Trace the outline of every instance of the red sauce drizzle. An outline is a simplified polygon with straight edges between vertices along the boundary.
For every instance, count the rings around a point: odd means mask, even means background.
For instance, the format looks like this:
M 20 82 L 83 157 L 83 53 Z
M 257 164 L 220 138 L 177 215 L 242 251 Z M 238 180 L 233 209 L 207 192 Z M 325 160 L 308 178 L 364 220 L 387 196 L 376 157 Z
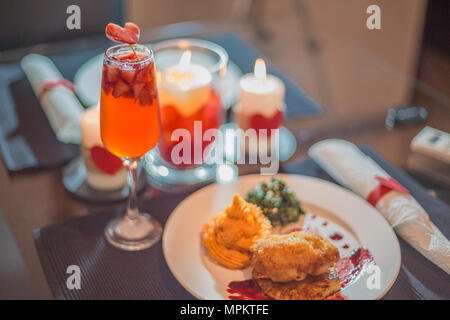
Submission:
M 348 257 L 341 258 L 335 265 L 335 269 L 337 270 L 341 284 L 341 288 L 345 288 L 356 280 L 367 267 L 369 265 L 375 263 L 373 257 L 370 253 L 368 249 L 364 248 L 358 248 Z
M 367 248 L 358 248 L 348 257 L 341 258 L 335 265 L 335 268 L 338 273 L 342 289 L 348 286 L 356 280 L 367 267 L 369 265 L 375 263 L 373 257 Z M 267 299 L 252 278 L 248 280 L 238 281 L 233 281 L 228 284 L 227 292 L 230 293 L 229 300 L 267 300 Z M 326 298 L 326 300 L 344 300 L 345 298 L 340 291 Z
M 229 297 L 232 300 L 268 300 L 261 291 L 257 284 L 252 278 L 248 280 L 238 281 L 233 281 L 228 284 L 227 292 L 231 294 Z
M 349 245 L 348 244 L 344 244 L 342 247 L 342 248 L 347 249 L 349 248 Z
M 341 291 L 339 291 L 332 295 L 325 298 L 325 300 L 345 300 L 345 296 L 342 295 Z
M 343 237 L 342 235 L 336 232 L 332 233 L 331 233 L 329 237 L 330 237 L 330 239 L 337 241 L 342 239 Z

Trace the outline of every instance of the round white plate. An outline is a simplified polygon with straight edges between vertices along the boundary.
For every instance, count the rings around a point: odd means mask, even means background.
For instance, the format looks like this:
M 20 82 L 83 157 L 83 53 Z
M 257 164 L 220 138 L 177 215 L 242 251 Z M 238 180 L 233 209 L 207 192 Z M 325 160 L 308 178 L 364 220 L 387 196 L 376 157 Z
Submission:
M 329 221 L 324 230 L 341 232 L 349 245 L 349 249 L 342 249 L 342 242 L 336 243 L 342 256 L 349 255 L 350 251 L 360 246 L 368 247 L 380 272 L 372 269 L 372 274 L 365 273 L 341 292 L 349 299 L 379 299 L 390 289 L 398 274 L 401 260 L 399 243 L 392 229 L 379 212 L 358 196 L 345 189 L 327 181 L 307 176 L 281 174 L 277 176 L 286 182 L 306 208 L 307 213 L 305 224 L 314 213 L 317 217 L 315 221 Z M 175 208 L 166 224 L 163 237 L 163 251 L 169 267 L 176 278 L 191 294 L 200 299 L 227 299 L 228 295 L 226 289 L 229 282 L 250 279 L 252 274 L 250 268 L 243 270 L 229 270 L 215 263 L 206 252 L 202 244 L 200 235 L 203 224 L 211 217 L 215 215 L 229 205 L 234 194 L 245 196 L 249 190 L 261 182 L 270 180 L 269 176 L 253 175 L 246 175 L 229 184 L 213 184 L 199 190 L 188 197 Z

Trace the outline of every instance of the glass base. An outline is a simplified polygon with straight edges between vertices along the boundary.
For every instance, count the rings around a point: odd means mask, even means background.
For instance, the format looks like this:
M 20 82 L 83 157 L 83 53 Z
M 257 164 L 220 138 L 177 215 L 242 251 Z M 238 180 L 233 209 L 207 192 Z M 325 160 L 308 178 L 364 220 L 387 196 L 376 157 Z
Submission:
M 129 219 L 127 216 L 121 216 L 114 219 L 109 222 L 105 229 L 105 236 L 109 243 L 118 248 L 128 251 L 136 251 L 143 250 L 150 247 L 160 240 L 162 232 L 161 224 L 148 214 L 144 213 L 140 213 L 138 219 L 134 220 Z
M 216 179 L 217 164 L 205 165 L 190 169 L 176 169 L 166 164 L 166 163 L 160 156 L 156 148 L 145 155 L 143 164 L 147 175 L 147 182 L 158 189 L 170 192 L 183 192 L 202 185 L 214 180 Z

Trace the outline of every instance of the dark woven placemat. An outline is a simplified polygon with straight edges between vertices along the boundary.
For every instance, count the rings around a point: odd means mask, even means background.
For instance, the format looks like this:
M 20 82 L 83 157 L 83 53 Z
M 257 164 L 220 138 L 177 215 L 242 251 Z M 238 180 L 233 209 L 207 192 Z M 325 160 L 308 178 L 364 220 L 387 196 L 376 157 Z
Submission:
M 113 213 L 101 213 L 71 220 L 61 224 L 46 227 L 35 231 L 35 242 L 42 266 L 53 294 L 58 299 L 189 299 L 194 298 L 182 288 L 172 275 L 164 259 L 160 243 L 149 249 L 139 252 L 124 252 L 109 245 L 103 237 L 103 228 L 114 215 Z M 450 298 L 450 276 L 425 258 L 400 238 L 402 264 L 399 276 L 390 291 L 385 295 L 384 299 L 425 299 Z M 448 206 L 441 201 L 430 196 L 428 192 L 407 175 L 388 163 L 369 147 L 361 146 L 362 150 L 371 157 L 396 179 L 410 190 L 413 195 L 427 211 L 433 221 L 448 238 L 450 231 L 450 211 Z M 141 203 L 141 209 L 153 214 L 161 223 L 165 223 L 168 216 L 177 204 L 185 198 L 187 194 L 173 195 L 169 194 Z M 308 159 L 296 163 L 283 165 L 283 172 L 309 175 L 331 180 L 312 160 Z M 81 290 L 68 290 L 66 286 L 66 270 L 69 265 L 79 265 L 81 270 Z
M 117 212 L 98 213 L 71 220 L 64 223 L 43 228 L 34 232 L 36 246 L 43 269 L 50 287 L 56 299 L 194 299 L 173 277 L 163 257 L 161 241 L 149 249 L 137 252 L 129 252 L 118 249 L 110 245 L 103 236 L 104 227 L 114 216 L 122 213 L 124 209 L 118 209 Z M 171 195 L 162 196 L 152 200 L 140 203 L 141 210 L 150 213 L 160 222 L 164 224 L 169 214 L 181 200 L 185 198 L 186 194 Z M 66 285 L 66 281 L 69 276 L 66 272 L 69 265 L 76 265 L 80 267 L 81 275 L 81 290 L 69 290 Z

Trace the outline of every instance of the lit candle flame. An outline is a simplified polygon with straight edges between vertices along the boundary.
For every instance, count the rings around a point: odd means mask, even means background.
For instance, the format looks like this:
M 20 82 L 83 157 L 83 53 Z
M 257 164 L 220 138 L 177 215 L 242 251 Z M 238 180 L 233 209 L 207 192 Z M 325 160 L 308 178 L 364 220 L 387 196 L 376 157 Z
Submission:
M 182 70 L 189 66 L 191 62 L 191 58 L 192 54 L 190 50 L 185 50 L 187 51 L 184 51 L 179 61 L 179 66 L 180 70 Z
M 255 62 L 254 69 L 254 73 L 256 78 L 260 80 L 265 80 L 266 78 L 266 68 L 265 63 L 263 59 L 257 59 Z

